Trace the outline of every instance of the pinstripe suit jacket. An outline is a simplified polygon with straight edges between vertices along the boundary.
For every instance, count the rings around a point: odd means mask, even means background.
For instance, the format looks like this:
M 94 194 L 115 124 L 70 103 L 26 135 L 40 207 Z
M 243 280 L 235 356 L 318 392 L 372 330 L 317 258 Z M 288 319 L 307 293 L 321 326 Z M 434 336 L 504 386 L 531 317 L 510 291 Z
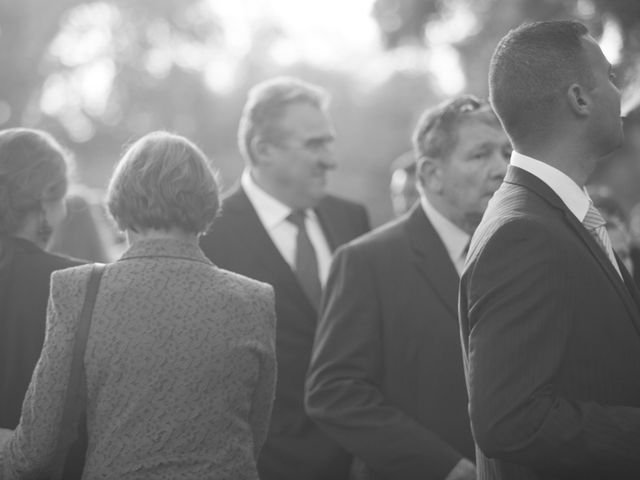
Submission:
M 504 182 L 492 200 L 473 239 L 461 284 L 459 308 L 471 421 L 476 443 L 479 479 L 532 480 L 640 478 L 640 328 L 639 297 L 631 279 L 622 265 L 623 282 L 601 248 L 554 192 L 536 177 L 516 167 L 510 167 Z

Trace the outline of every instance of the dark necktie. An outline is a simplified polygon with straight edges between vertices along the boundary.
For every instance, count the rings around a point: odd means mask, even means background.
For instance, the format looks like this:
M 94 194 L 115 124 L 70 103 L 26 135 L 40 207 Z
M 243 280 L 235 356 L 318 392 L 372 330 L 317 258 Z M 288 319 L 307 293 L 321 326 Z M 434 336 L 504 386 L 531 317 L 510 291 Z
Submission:
M 591 202 L 586 215 L 582 222 L 585 227 L 591 234 L 604 251 L 618 273 L 622 277 L 621 273 L 614 255 L 609 236 L 606 229 L 606 222 L 597 209 Z
M 321 297 L 322 289 L 319 277 L 317 257 L 313 246 L 311 242 L 306 229 L 305 220 L 306 216 L 304 210 L 294 210 L 286 219 L 296 226 L 298 230 L 296 243 L 295 260 L 295 272 L 300 282 L 302 287 L 315 309 L 318 310 Z

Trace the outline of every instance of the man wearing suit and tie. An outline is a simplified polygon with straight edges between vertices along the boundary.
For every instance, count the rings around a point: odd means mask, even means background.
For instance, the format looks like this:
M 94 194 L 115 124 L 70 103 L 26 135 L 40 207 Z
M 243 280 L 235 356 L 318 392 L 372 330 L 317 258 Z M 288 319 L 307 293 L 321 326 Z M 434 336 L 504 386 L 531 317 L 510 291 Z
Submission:
M 458 284 L 470 236 L 480 220 L 489 199 L 502 181 L 511 149 L 507 138 L 489 105 L 471 96 L 460 96 L 427 111 L 418 123 L 414 135 L 414 155 L 417 160 L 419 202 L 407 214 L 340 248 L 332 264 L 307 382 L 306 410 L 323 430 L 364 463 L 368 479 L 405 480 L 475 480 L 474 447 L 470 429 L 457 314 Z
M 316 324 L 322 285 L 326 280 L 332 253 L 334 248 L 370 230 L 365 207 L 326 193 L 327 172 L 336 166 L 332 151 L 334 132 L 327 111 L 328 96 L 324 90 L 295 78 L 279 77 L 255 86 L 250 92 L 239 126 L 239 144 L 247 165 L 239 184 L 223 201 L 221 214 L 211 232 L 202 238 L 201 245 L 206 255 L 219 266 L 271 284 L 276 292 L 278 379 L 269 435 L 258 462 L 261 480 L 346 480 L 351 462 L 350 456 L 316 427 L 305 413 L 303 401 L 305 375 L 308 367 Z
M 460 319 L 470 403 L 472 429 L 478 448 L 477 461 L 479 478 L 489 480 L 640 479 L 640 319 L 638 294 L 625 267 L 612 252 L 603 221 L 583 188 L 598 161 L 621 144 L 620 94 L 614 83 L 610 64 L 582 23 L 567 21 L 526 24 L 506 34 L 493 53 L 490 70 L 491 102 L 515 148 L 505 180 L 494 196 L 472 240 L 460 290 Z

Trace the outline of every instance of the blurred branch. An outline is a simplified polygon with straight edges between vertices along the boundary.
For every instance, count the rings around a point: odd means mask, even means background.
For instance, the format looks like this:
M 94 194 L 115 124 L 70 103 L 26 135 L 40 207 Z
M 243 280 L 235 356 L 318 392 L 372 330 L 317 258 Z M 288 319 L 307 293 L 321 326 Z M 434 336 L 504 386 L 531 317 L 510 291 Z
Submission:
M 440 13 L 444 2 L 440 0 L 376 0 L 374 4 L 372 14 L 379 27 L 385 47 L 391 49 L 408 44 L 424 44 L 424 33 L 426 24 Z
M 71 8 L 83 2 L 76 0 L 25 0 L 18 2 L 10 0 L 0 0 L 0 56 L 4 66 L 0 71 L 0 104 L 9 117 L 8 124 L 18 124 L 32 92 L 42 82 L 43 76 L 39 68 L 40 62 L 50 43 L 58 31 L 61 17 Z
M 144 35 L 147 25 L 157 19 L 166 19 L 175 30 L 183 32 L 185 37 L 197 41 L 210 34 L 209 26 L 203 27 L 203 17 L 185 17 L 185 12 L 189 12 L 189 6 L 200 2 L 196 0 L 140 0 L 133 2 L 126 0 L 109 0 L 101 2 L 88 2 L 80 0 L 0 0 L 0 58 L 5 67 L 0 70 L 0 124 L 4 127 L 23 124 L 30 101 L 39 94 L 44 81 L 50 72 L 43 64 L 52 41 L 56 38 L 68 13 L 80 5 L 96 3 L 108 3 L 117 5 L 121 12 L 135 24 L 140 36 Z

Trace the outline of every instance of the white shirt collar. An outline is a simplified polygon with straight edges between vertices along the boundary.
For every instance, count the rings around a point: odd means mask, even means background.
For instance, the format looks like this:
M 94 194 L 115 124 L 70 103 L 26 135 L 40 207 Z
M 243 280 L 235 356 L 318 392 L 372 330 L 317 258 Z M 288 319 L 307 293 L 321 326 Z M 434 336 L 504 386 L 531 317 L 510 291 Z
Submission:
M 524 170 L 538 178 L 550 187 L 560 198 L 577 219 L 582 222 L 586 216 L 589 206 L 591 200 L 585 190 L 576 184 L 569 176 L 552 166 L 548 164 L 517 152 L 514 150 L 511 155 L 510 164 Z
M 439 212 L 427 199 L 425 195 L 420 195 L 420 203 L 426 215 L 444 244 L 455 266 L 461 261 L 464 262 L 466 254 L 466 249 L 470 239 L 470 235 L 453 223 Z
M 292 209 L 271 195 L 266 192 L 256 183 L 252 177 L 249 169 L 245 169 L 242 174 L 241 179 L 241 185 L 255 209 L 260 219 L 267 230 L 269 230 L 285 221 L 292 211 Z

